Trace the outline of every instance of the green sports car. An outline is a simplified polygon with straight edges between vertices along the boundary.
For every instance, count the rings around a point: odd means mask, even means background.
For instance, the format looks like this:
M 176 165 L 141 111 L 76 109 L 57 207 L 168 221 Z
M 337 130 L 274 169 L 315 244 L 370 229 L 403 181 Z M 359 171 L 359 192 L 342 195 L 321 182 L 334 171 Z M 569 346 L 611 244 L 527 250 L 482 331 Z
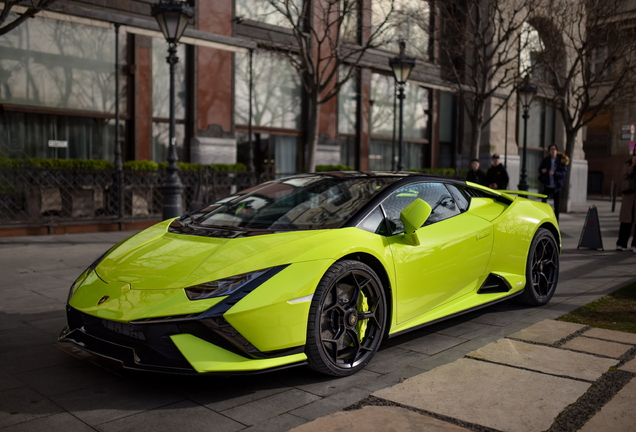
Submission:
M 561 239 L 555 215 L 548 204 L 522 197 L 531 193 L 493 190 L 479 185 L 418 174 L 402 173 L 335 172 L 292 176 L 255 186 L 178 218 L 159 223 L 114 246 L 84 271 L 71 287 L 66 308 L 68 323 L 59 340 L 120 363 L 125 368 L 178 373 L 235 373 L 258 372 L 305 364 L 317 371 L 334 376 L 347 376 L 361 369 L 372 359 L 382 340 L 463 313 L 512 298 L 526 305 L 544 305 L 553 297 L 558 280 Z

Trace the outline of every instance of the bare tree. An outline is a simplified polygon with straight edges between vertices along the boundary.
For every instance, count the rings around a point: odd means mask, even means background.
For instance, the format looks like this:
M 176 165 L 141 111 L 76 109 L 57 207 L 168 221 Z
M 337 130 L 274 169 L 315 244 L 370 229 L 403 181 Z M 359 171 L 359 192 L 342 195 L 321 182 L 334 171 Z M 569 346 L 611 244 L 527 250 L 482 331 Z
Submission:
M 0 36 L 14 29 L 28 19 L 36 15 L 36 14 L 52 5 L 57 0 L 4 0 L 2 12 L 0 12 Z M 7 23 L 6 22 L 14 6 L 22 6 L 27 8 L 25 12 L 18 14 L 18 17 Z
M 352 77 L 369 49 L 376 48 L 386 43 L 384 36 L 395 23 L 395 4 L 397 0 L 382 0 L 380 11 L 370 20 L 370 11 L 364 10 L 364 6 L 371 3 L 361 0 L 321 0 L 313 1 L 291 0 L 265 0 L 284 25 L 291 29 L 293 44 L 282 47 L 280 43 L 262 44 L 286 56 L 298 73 L 307 96 L 308 104 L 307 132 L 305 136 L 305 170 L 310 172 L 315 170 L 316 152 L 319 136 L 320 106 L 338 94 L 343 84 Z
M 454 84 L 471 125 L 469 159 L 479 158 L 482 131 L 507 104 L 519 81 L 519 54 L 526 42 L 522 36 L 522 30 L 537 0 L 437 0 L 436 5 L 440 15 L 440 32 L 439 45 L 441 61 L 447 76 Z M 496 95 L 498 102 L 495 106 L 489 106 Z
M 536 19 L 530 23 L 538 30 L 545 47 L 544 51 L 539 55 L 534 76 L 538 76 L 561 116 L 565 130 L 565 153 L 572 160 L 579 130 L 600 114 L 608 111 L 617 103 L 634 96 L 636 88 L 636 33 L 634 25 L 623 18 L 623 14 L 629 10 L 631 0 L 591 0 L 587 1 L 551 0 L 543 11 L 547 19 Z M 562 193 L 562 210 L 566 211 L 569 189 L 565 187 Z M 571 168 L 565 181 L 567 186 L 570 182 Z

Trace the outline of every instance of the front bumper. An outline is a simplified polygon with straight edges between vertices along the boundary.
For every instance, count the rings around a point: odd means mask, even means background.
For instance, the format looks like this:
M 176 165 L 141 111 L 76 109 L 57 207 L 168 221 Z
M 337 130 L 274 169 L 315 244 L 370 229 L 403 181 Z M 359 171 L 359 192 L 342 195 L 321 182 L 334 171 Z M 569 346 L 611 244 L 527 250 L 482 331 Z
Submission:
M 91 353 L 120 363 L 123 368 L 150 371 L 181 374 L 212 373 L 242 373 L 257 372 L 300 365 L 307 361 L 302 347 L 269 352 L 260 352 L 252 346 L 221 317 L 200 318 L 195 316 L 170 317 L 163 322 L 158 320 L 148 323 L 123 323 L 107 320 L 83 313 L 67 305 L 68 326 L 60 333 L 59 342 L 69 343 Z

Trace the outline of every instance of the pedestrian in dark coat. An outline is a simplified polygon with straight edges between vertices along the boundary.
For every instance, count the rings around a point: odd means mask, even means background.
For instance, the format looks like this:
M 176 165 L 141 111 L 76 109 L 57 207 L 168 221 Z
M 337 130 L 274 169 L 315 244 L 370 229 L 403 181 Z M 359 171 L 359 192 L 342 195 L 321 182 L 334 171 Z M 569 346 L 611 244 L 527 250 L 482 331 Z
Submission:
M 482 185 L 486 185 L 486 176 L 483 171 L 479 169 L 480 163 L 478 159 L 473 159 L 471 162 L 471 167 L 468 172 L 466 180 L 475 183 Z
M 542 193 L 552 197 L 554 201 L 554 211 L 557 221 L 559 220 L 560 202 L 560 193 L 565 183 L 567 172 L 567 166 L 569 162 L 569 158 L 564 153 L 558 153 L 557 145 L 553 144 L 549 146 L 549 155 L 543 159 L 539 167 L 539 179 L 543 186 Z M 544 202 L 548 201 L 545 198 Z
M 499 154 L 495 153 L 492 156 L 492 166 L 488 170 L 486 174 L 486 178 L 487 184 L 490 188 L 495 189 L 507 189 L 509 180 L 508 174 L 504 166 L 499 163 Z
M 622 175 L 623 181 L 621 206 L 619 216 L 620 225 L 619 230 L 619 236 L 616 245 L 616 250 L 623 250 L 627 248 L 628 240 L 631 235 L 635 220 L 636 210 L 636 194 L 635 190 L 636 162 L 636 154 L 626 161 L 623 168 Z M 636 254 L 636 235 L 632 240 L 631 247 L 632 251 Z

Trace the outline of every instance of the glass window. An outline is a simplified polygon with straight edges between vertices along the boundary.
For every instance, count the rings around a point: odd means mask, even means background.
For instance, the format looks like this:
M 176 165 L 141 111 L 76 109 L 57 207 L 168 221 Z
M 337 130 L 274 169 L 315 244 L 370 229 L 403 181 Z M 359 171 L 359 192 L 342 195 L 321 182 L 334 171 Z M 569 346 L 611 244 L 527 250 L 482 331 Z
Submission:
M 338 178 L 318 176 L 304 176 L 292 177 L 269 183 L 264 186 L 244 195 L 225 199 L 209 206 L 192 215 L 192 220 L 195 225 L 244 229 L 294 230 L 340 228 L 361 208 L 397 178 Z
M 6 112 L 0 119 L 0 156 L 15 158 L 53 158 L 66 159 L 70 158 L 91 160 L 92 159 L 114 160 L 114 119 L 64 116 L 58 115 L 11 112 Z M 67 141 L 68 148 L 48 148 L 48 140 Z
M 395 81 L 393 77 L 388 75 L 372 74 L 370 90 L 371 92 L 371 108 L 370 131 L 372 135 L 378 135 L 391 137 L 393 132 L 395 113 L 394 109 L 395 89 Z
M 429 93 L 428 89 L 412 84 L 407 83 L 405 87 L 404 112 L 403 110 L 404 120 L 404 138 L 423 139 L 428 138 L 429 108 Z
M 387 75 L 373 74 L 371 81 L 371 135 L 393 136 L 393 120 L 396 114 L 394 110 L 395 88 L 395 81 L 393 77 Z M 403 115 L 404 125 L 403 134 L 405 138 L 420 139 L 426 139 L 428 136 L 429 90 L 414 84 L 407 83 L 404 90 L 405 94 L 403 105 Z M 400 106 L 395 106 L 396 111 Z
M 153 63 L 152 67 L 153 89 L 152 101 L 153 105 L 153 117 L 165 118 L 169 118 L 169 104 L 170 76 L 169 65 L 166 60 L 168 53 L 168 47 L 165 40 L 157 38 L 152 38 L 152 47 Z M 177 46 L 177 56 L 179 61 L 175 66 L 175 119 L 185 119 L 186 95 L 187 95 L 185 78 L 186 74 L 186 52 L 184 43 Z
M 543 123 L 543 101 L 539 98 L 535 98 L 532 102 L 529 109 L 527 123 L 528 132 L 527 137 L 527 146 L 538 148 L 542 147 Z M 518 143 L 521 148 L 524 144 L 524 132 L 525 122 L 523 118 L 523 108 L 521 105 L 519 109 L 518 126 L 519 124 L 518 132 L 519 130 Z
M 459 208 L 462 212 L 467 210 L 470 204 L 467 198 L 464 193 L 458 189 L 455 185 L 447 184 L 447 187 L 452 194 Z
M 369 165 L 371 170 L 390 170 L 395 168 L 391 162 L 393 157 L 397 157 L 399 151 L 397 142 L 399 133 L 396 128 L 394 136 L 394 120 L 400 105 L 395 106 L 395 81 L 393 77 L 387 75 L 373 74 L 371 80 L 371 115 L 370 128 L 373 138 L 370 143 L 369 152 Z M 420 86 L 407 83 L 405 87 L 405 96 L 403 108 L 403 136 L 406 141 L 405 146 L 404 164 L 406 169 L 421 169 L 428 135 L 429 90 Z M 395 144 L 392 142 L 395 135 Z M 380 139 L 384 137 L 389 139 Z
M 356 134 L 357 116 L 357 106 L 358 98 L 357 81 L 354 73 L 347 82 L 342 85 L 338 94 L 338 132 L 342 134 Z M 340 77 L 342 79 L 346 76 L 347 70 L 341 70 Z
M 391 0 L 373 0 L 372 5 L 372 23 L 376 30 L 385 22 L 389 24 L 381 39 L 387 49 L 397 52 L 398 48 L 396 41 L 403 38 L 406 42 L 406 53 L 410 56 L 426 60 L 429 56 L 429 38 L 430 6 L 428 0 L 394 0 L 394 9 L 391 13 Z
M 267 52 L 253 52 L 253 96 L 252 119 L 253 125 L 294 129 L 300 129 L 301 113 L 301 85 L 299 76 L 288 60 L 282 56 Z M 235 92 L 234 117 L 236 123 L 246 125 L 248 121 L 249 105 L 249 54 L 237 54 L 235 56 L 236 65 L 235 70 Z
M 404 227 L 400 217 L 402 210 L 416 199 L 420 198 L 426 202 L 431 206 L 432 211 L 425 225 L 433 224 L 459 214 L 460 210 L 451 194 L 444 184 L 431 182 L 423 182 L 405 186 L 399 189 L 395 192 L 382 203 L 382 207 L 387 217 L 388 222 L 391 227 L 392 235 L 403 232 Z
M 340 136 L 338 141 L 340 148 L 340 163 L 345 166 L 355 168 L 357 160 L 356 155 L 356 141 L 355 137 L 351 136 Z
M 303 1 L 299 0 L 236 0 L 236 17 L 258 21 L 269 24 L 282 27 L 291 28 L 290 22 L 283 14 L 279 12 L 279 7 L 282 11 L 289 5 L 291 15 L 295 22 L 302 11 Z
M 274 145 L 275 165 L 276 173 L 286 175 L 296 173 L 296 165 L 298 138 L 294 136 L 271 135 L 271 139 Z
M 104 28 L 34 16 L 0 38 L 0 98 L 5 103 L 87 111 L 103 113 L 115 113 L 115 32 L 113 27 L 106 23 Z M 120 34 L 120 63 L 124 63 L 127 39 Z M 125 81 L 120 79 L 121 95 L 125 95 Z M 13 20 L 18 16 L 12 12 L 7 20 Z M 122 114 L 126 105 L 122 98 Z
M 395 169 L 392 163 L 392 158 L 397 155 L 398 150 L 396 141 L 395 145 L 395 149 L 392 141 L 387 140 L 371 139 L 369 145 L 369 169 L 372 171 L 389 171 Z
M 386 230 L 385 218 L 381 208 L 377 207 L 374 211 L 369 214 L 357 227 L 364 230 L 369 232 L 383 235 L 387 235 Z
M 158 163 L 167 162 L 169 138 L 169 122 L 153 122 L 152 129 L 153 127 L 153 161 Z M 185 126 L 182 122 L 175 125 L 175 133 L 177 156 L 179 161 L 184 161 L 184 156 L 183 151 L 184 147 L 185 131 Z
M 545 49 L 543 42 L 540 37 L 539 32 L 532 26 L 526 22 L 522 25 L 520 41 L 520 50 L 519 54 L 520 58 L 519 63 L 519 71 L 521 76 L 529 74 L 535 79 L 539 79 L 543 76 L 539 62 L 541 54 Z
M 8 104 L 64 110 L 74 110 L 100 114 L 96 118 L 77 116 L 6 111 L 0 118 L 0 152 L 5 156 L 18 158 L 23 157 L 96 159 L 113 160 L 114 130 L 114 119 L 107 118 L 115 113 L 115 31 L 113 25 L 94 26 L 45 18 L 37 16 L 28 20 L 10 32 L 0 37 L 0 102 Z M 125 116 L 126 100 L 125 80 L 120 79 L 120 112 Z M 119 41 L 120 45 L 119 59 L 120 65 L 125 65 L 126 37 L 120 33 Z M 68 141 L 68 148 L 48 148 L 48 140 Z M 18 16 L 12 13 L 7 20 L 13 20 Z
M 358 42 L 359 38 L 359 34 L 358 30 L 359 22 L 360 10 L 359 6 L 360 4 L 359 0 L 340 0 L 340 12 L 344 14 L 340 30 L 340 35 L 343 40 L 354 42 Z

